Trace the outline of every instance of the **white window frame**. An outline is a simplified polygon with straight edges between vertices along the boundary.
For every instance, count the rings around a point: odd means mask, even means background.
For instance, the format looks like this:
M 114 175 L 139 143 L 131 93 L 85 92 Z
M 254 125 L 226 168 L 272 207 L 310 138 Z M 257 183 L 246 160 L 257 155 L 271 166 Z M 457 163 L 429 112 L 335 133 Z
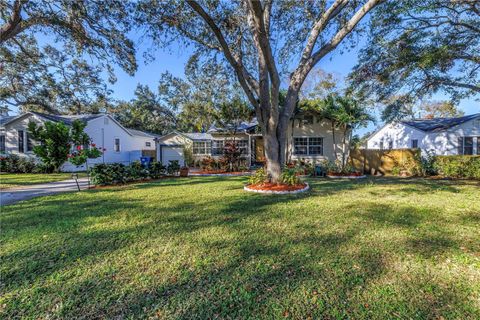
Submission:
M 460 155 L 475 155 L 475 141 L 476 137 L 474 136 L 462 136 L 462 154 Z M 466 143 L 465 142 L 467 138 L 471 138 L 472 140 L 472 153 L 470 154 L 466 154 L 465 151 L 465 147 Z M 477 149 L 478 149 L 478 145 L 477 144 Z M 478 154 L 478 150 L 477 151 Z M 478 140 L 477 141 L 478 143 Z
M 114 137 L 114 144 L 113 148 L 114 152 L 119 153 L 121 152 L 121 139 L 118 137 Z M 117 145 L 116 141 L 118 140 L 118 151 L 117 149 Z
M 418 139 L 411 139 L 411 148 L 418 148 Z M 416 141 L 416 146 L 414 146 L 414 141 Z
M 146 141 L 145 144 L 146 147 L 151 147 L 151 142 L 150 141 Z
M 293 143 L 293 154 L 296 156 L 323 156 L 324 154 L 324 137 L 318 136 L 294 136 L 292 141 Z M 295 139 L 306 139 L 306 153 L 297 153 L 295 145 Z M 315 147 L 321 147 L 320 149 L 320 153 L 312 153 L 310 150 L 310 146 Z M 310 138 L 311 139 L 320 139 L 321 143 L 322 144 L 319 144 L 311 145 Z
M 197 156 L 204 155 L 209 155 L 211 154 L 212 140 L 194 140 L 192 143 L 192 154 Z M 203 144 L 203 147 L 195 147 L 195 144 Z M 195 152 L 195 149 L 199 150 L 197 149 L 204 150 L 201 152 Z

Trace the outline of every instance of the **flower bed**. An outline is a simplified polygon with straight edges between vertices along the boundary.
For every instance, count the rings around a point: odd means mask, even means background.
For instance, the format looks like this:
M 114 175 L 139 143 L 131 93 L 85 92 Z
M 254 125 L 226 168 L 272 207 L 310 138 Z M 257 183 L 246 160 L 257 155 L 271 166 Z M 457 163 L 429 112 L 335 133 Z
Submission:
M 302 192 L 307 191 L 309 187 L 308 183 L 303 183 L 295 185 L 280 184 L 268 183 L 264 183 L 260 184 L 254 184 L 246 185 L 244 188 L 245 191 L 260 193 L 273 194 L 293 194 Z

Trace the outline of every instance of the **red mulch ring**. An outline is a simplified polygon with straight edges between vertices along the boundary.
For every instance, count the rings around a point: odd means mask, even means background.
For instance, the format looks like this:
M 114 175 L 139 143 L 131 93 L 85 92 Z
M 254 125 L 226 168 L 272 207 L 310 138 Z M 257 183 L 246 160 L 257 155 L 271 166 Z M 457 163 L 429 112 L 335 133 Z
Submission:
M 329 172 L 328 171 L 327 176 L 363 176 L 363 174 L 358 172 L 350 173 L 341 173 Z
M 248 185 L 249 190 L 250 189 L 266 191 L 294 191 L 304 189 L 306 186 L 306 184 L 301 184 L 292 186 L 290 185 L 279 184 L 269 183 L 264 183 L 262 184 L 252 185 Z

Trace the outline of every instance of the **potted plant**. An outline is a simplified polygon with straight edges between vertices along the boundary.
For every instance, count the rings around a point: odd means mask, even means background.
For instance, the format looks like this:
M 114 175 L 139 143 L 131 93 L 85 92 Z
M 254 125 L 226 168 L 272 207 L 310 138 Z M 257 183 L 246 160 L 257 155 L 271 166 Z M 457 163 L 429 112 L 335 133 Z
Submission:
M 184 167 L 181 167 L 179 173 L 181 178 L 182 177 L 187 177 L 189 172 L 189 168 L 186 166 L 182 166 Z

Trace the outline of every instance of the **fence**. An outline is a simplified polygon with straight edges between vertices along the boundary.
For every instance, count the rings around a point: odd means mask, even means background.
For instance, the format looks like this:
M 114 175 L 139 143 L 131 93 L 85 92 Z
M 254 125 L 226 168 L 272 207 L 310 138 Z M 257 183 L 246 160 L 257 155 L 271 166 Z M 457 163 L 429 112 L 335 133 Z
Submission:
M 396 167 L 405 167 L 408 163 L 412 164 L 418 161 L 420 154 L 420 149 L 392 149 L 388 150 L 368 149 L 353 149 L 350 154 L 350 162 L 356 169 L 365 173 L 387 175 L 392 173 L 392 170 Z

